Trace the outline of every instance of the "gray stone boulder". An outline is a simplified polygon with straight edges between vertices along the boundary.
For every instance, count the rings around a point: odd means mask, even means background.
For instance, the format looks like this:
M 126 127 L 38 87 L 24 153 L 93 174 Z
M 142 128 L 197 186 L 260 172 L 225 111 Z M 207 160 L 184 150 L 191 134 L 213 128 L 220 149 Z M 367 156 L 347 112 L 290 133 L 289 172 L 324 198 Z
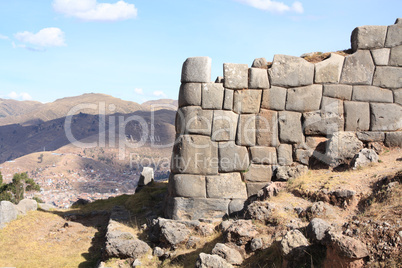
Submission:
M 344 102 L 345 122 L 345 131 L 364 131 L 369 130 L 370 126 L 370 108 L 369 103 L 365 102 L 346 101 Z
M 175 248 L 180 244 L 185 243 L 188 239 L 190 235 L 190 231 L 183 223 L 171 221 L 167 221 L 161 226 L 160 233 L 160 240 Z
M 351 132 L 336 132 L 329 140 L 327 144 L 327 149 L 325 155 L 325 160 L 328 165 L 332 167 L 337 167 L 343 164 L 349 164 L 354 157 L 363 147 L 363 143 L 357 138 L 355 133 Z
M 233 108 L 234 112 L 244 114 L 254 114 L 259 113 L 262 94 L 262 90 L 257 90 L 250 89 L 246 90 L 236 90 L 234 93 L 234 103 Z
M 17 206 L 16 206 L 19 213 L 19 214 L 23 215 L 30 211 L 34 211 L 37 210 L 38 206 L 37 201 L 36 201 L 32 199 L 24 199 L 20 201 Z
M 255 201 L 248 206 L 246 212 L 246 217 L 249 219 L 256 220 L 265 223 L 269 222 L 272 217 L 273 210 L 276 209 L 274 205 L 268 202 L 260 201 Z
M 252 64 L 252 67 L 256 68 L 260 68 L 267 69 L 268 67 L 268 63 L 266 59 L 264 58 L 258 58 L 254 59 L 254 60 Z
M 247 199 L 247 193 L 246 186 L 243 182 L 240 173 L 222 173 L 216 176 L 206 176 L 206 190 L 208 198 L 230 198 L 243 199 Z
M 220 83 L 205 83 L 203 84 L 202 85 L 202 108 L 205 109 L 212 109 L 221 110 L 223 106 L 224 94 L 224 88 L 222 84 Z
M 315 64 L 315 83 L 339 83 L 340 78 L 344 61 L 344 56 L 338 55 L 340 54 L 331 53 L 330 57 L 327 59 L 321 62 Z
M 308 167 L 304 165 L 298 165 L 296 166 L 279 166 L 276 168 L 275 175 L 275 179 L 278 181 L 287 181 L 290 179 L 299 177 L 306 173 L 308 171 Z
M 212 250 L 212 254 L 217 255 L 223 258 L 224 259 L 229 263 L 235 265 L 241 265 L 243 261 L 243 258 L 239 251 L 226 245 L 218 242 Z
M 257 115 L 256 122 L 256 144 L 260 146 L 275 147 L 280 144 L 279 140 L 278 131 L 278 112 L 264 109 L 261 109 L 260 113 Z M 301 133 L 301 123 L 299 132 Z
M 250 197 L 258 194 L 259 191 L 266 186 L 269 185 L 269 182 L 247 182 L 247 186 L 246 184 L 247 189 L 248 197 Z
M 199 175 L 177 174 L 171 178 L 169 187 L 172 189 L 174 196 L 181 197 L 202 198 L 206 198 L 206 183 L 205 176 Z
M 0 229 L 4 227 L 5 225 L 6 224 L 16 219 L 17 219 L 18 214 L 18 210 L 17 209 L 11 202 L 7 201 L 1 201 L 0 204 Z
M 375 49 L 371 50 L 371 52 L 374 62 L 376 66 L 383 66 L 388 65 L 389 61 L 390 53 L 390 49 L 388 48 L 383 48 L 379 49 Z
M 179 134 L 188 134 L 211 135 L 212 123 L 213 115 L 213 111 L 209 110 L 204 110 L 198 106 L 189 106 L 180 108 L 179 109 L 176 115 L 176 132 Z
M 309 247 L 309 243 L 307 239 L 300 231 L 296 229 L 297 230 L 292 230 L 286 233 L 286 234 L 282 239 L 279 246 L 281 252 L 285 258 L 290 258 L 295 255 L 299 254 L 304 251 L 308 245 Z
M 219 172 L 227 172 L 244 171 L 248 169 L 250 160 L 249 161 L 249 157 L 247 147 L 243 146 L 239 146 L 232 142 L 219 142 Z
M 370 103 L 371 119 L 371 123 L 370 130 L 375 131 L 394 131 L 398 130 L 402 128 L 402 106 L 395 104 L 374 103 Z
M 313 218 L 310 222 L 306 229 L 307 237 L 312 240 L 311 241 L 320 243 L 325 237 L 327 231 L 329 231 L 331 227 L 331 225 L 322 219 L 318 218 Z
M 402 131 L 397 131 L 399 132 L 392 132 L 386 133 L 385 140 L 385 145 L 389 147 L 402 147 Z
M 351 100 L 352 92 L 353 87 L 349 85 L 345 85 L 333 84 L 334 85 L 329 84 L 325 84 L 324 87 L 323 92 L 323 96 L 325 96 L 335 98 L 342 100 Z
M 279 135 L 281 143 L 285 143 L 298 144 L 304 142 L 304 137 L 302 127 L 301 118 L 302 114 L 300 113 L 288 111 L 279 111 L 279 131 L 280 135 Z M 270 146 L 277 146 L 277 144 L 273 144 Z
M 367 250 L 367 246 L 363 243 L 353 238 L 344 235 L 338 234 L 331 232 L 327 232 L 326 238 L 324 239 L 328 240 L 327 247 L 334 249 L 340 256 L 346 257 L 352 259 L 358 259 L 366 257 L 369 255 L 369 251 Z
M 227 262 L 221 257 L 217 255 L 206 254 L 204 253 L 200 253 L 200 254 L 197 260 L 196 259 L 196 263 L 195 267 L 198 268 L 232 268 L 233 266 Z
M 292 88 L 288 89 L 286 106 L 286 110 L 300 112 L 306 112 L 318 110 L 320 109 L 321 100 L 322 96 L 322 85 L 313 85 L 309 86 L 296 88 Z
M 180 86 L 180 89 L 178 103 L 179 107 L 188 106 L 201 106 L 201 83 L 185 83 Z
M 385 43 L 385 40 L 387 32 L 387 26 L 362 26 L 354 29 L 351 36 L 351 45 L 354 52 L 360 49 L 383 48 Z
M 253 252 L 258 250 L 262 248 L 263 248 L 264 244 L 262 239 L 260 238 L 255 238 L 253 239 L 252 239 L 250 243 L 250 248 L 252 252 L 253 250 Z
M 385 133 L 383 132 L 363 131 L 365 132 L 357 132 L 356 134 L 359 140 L 363 141 L 364 142 L 383 142 L 385 138 Z
M 261 104 L 261 108 L 271 110 L 279 110 L 277 111 L 285 110 L 287 92 L 287 88 L 273 86 L 271 88 L 263 90 L 263 95 Z
M 352 161 L 351 166 L 354 168 L 363 167 L 368 165 L 371 163 L 377 163 L 379 159 L 379 158 L 375 150 L 371 149 L 363 148 L 359 153 L 355 155 L 354 159 Z
M 275 55 L 273 61 L 272 66 L 269 70 L 270 81 L 272 86 L 293 87 L 297 87 L 309 85 L 313 84 L 314 70 L 314 64 L 310 63 L 303 59 L 299 57 L 290 56 L 284 55 Z
M 248 65 L 246 64 L 223 63 L 224 83 L 224 88 L 239 89 L 244 89 L 248 88 Z
M 344 118 L 343 113 L 341 114 L 332 112 L 320 111 L 311 112 L 303 113 L 304 131 L 305 135 L 326 135 L 331 134 L 335 132 L 344 130 Z
M 245 205 L 246 200 L 244 199 L 232 199 L 229 204 L 229 215 L 239 214 L 243 212 Z
M 364 85 L 371 85 L 375 68 L 371 55 L 370 51 L 364 50 L 359 50 L 353 54 L 346 57 L 341 77 L 340 83 L 344 84 L 359 85 L 357 84 Z
M 231 223 L 229 227 L 225 229 L 223 234 L 226 242 L 232 242 L 240 246 L 245 245 L 259 234 L 251 220 L 236 220 Z
M 140 178 L 138 184 L 138 186 L 144 186 L 149 184 L 149 183 L 153 182 L 154 178 L 154 172 L 153 168 L 149 167 L 143 167 L 143 170 L 141 171 Z
M 352 101 L 374 102 L 391 103 L 393 102 L 393 92 L 390 90 L 377 87 L 373 86 L 354 86 L 353 89 Z
M 373 85 L 385 88 L 391 88 L 393 89 L 402 88 L 402 68 L 396 67 L 382 66 L 378 66 L 375 71 L 374 76 Z
M 182 70 L 181 81 L 182 83 L 193 82 L 197 82 L 206 83 L 211 81 L 211 59 L 208 57 L 191 57 L 186 59 L 186 60 L 183 64 Z
M 396 23 L 396 24 L 389 26 L 388 25 L 388 30 L 385 45 L 387 47 L 392 47 L 402 45 L 402 24 L 400 23 Z
M 396 66 L 402 66 L 402 44 L 401 46 L 397 46 L 392 48 L 390 54 L 390 56 L 389 65 Z
M 268 74 L 267 70 L 258 68 L 250 68 L 249 71 L 249 81 L 248 88 L 251 89 L 266 89 L 270 87 L 269 83 Z
M 239 115 L 231 111 L 215 110 L 217 111 L 214 111 L 212 131 L 212 137 L 211 135 L 212 140 L 217 141 L 234 141 L 236 137 L 236 133 L 238 122 Z
M 287 183 L 281 182 L 270 182 L 268 185 L 263 188 L 258 192 L 257 196 L 259 200 L 265 200 L 267 199 L 278 195 L 280 191 L 281 191 L 285 188 L 286 184 Z

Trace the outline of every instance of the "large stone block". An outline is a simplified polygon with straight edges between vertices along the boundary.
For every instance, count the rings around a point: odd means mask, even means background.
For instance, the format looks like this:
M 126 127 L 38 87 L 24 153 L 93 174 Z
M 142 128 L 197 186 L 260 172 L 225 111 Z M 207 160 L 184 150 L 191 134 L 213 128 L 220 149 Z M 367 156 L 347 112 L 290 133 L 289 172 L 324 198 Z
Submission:
M 18 213 L 17 209 L 16 208 L 11 202 L 7 201 L 0 201 L 0 229 L 4 227 L 7 223 L 16 219 L 17 219 Z
M 169 182 L 173 191 L 173 195 L 176 197 L 181 197 L 202 198 L 206 198 L 206 185 L 205 176 L 197 175 L 177 174 L 173 176 L 171 181 Z
M 228 213 L 228 208 L 230 199 L 215 199 L 209 198 L 205 199 L 197 198 L 192 198 L 176 197 L 170 199 L 168 205 L 167 210 L 167 214 L 168 218 L 175 220 L 197 220 L 201 218 L 216 218 L 220 219 Z
M 312 112 L 303 113 L 304 129 L 304 135 L 328 135 L 338 131 L 343 131 L 344 127 L 344 119 L 343 114 L 327 111 L 316 111 Z
M 395 89 L 393 88 L 402 88 L 402 67 L 389 67 L 386 66 L 382 67 L 377 67 L 374 76 L 373 85 L 376 86 Z
M 377 49 L 371 50 L 371 52 L 374 62 L 376 66 L 381 66 L 388 65 L 390 54 L 390 49 L 388 48 L 380 48 L 382 49 Z
M 366 132 L 357 132 L 356 134 L 359 140 L 360 140 L 364 142 L 383 142 L 385 138 L 385 133 L 383 132 L 376 132 L 368 131 Z
M 336 132 L 332 136 L 327 145 L 327 149 L 325 153 L 325 157 L 320 159 L 325 161 L 328 165 L 332 167 L 336 167 L 343 164 L 349 164 L 353 158 L 363 147 L 363 143 L 356 137 L 355 133 L 351 132 Z
M 293 162 L 293 150 L 292 145 L 288 144 L 281 144 L 278 148 L 278 164 L 282 166 L 289 165 L 291 165 Z
M 296 149 L 295 152 L 295 161 L 305 165 L 309 165 L 309 160 L 313 153 L 313 151 L 309 150 L 300 149 Z
M 401 46 L 397 46 L 392 48 L 390 54 L 389 65 L 396 66 L 402 66 L 402 44 Z
M 239 113 L 250 114 L 250 113 L 254 114 L 259 112 L 261 102 L 262 90 L 238 90 L 234 92 L 234 108 L 233 108 L 236 113 Z
M 173 148 L 173 152 L 171 162 L 171 168 L 173 173 L 197 174 L 204 175 L 214 175 L 218 173 L 218 147 L 217 143 L 211 141 L 209 137 L 205 136 L 191 135 L 182 135 L 177 138 Z
M 258 58 L 254 59 L 254 60 L 252 64 L 252 67 L 259 68 L 267 69 L 268 67 L 268 63 L 266 59 L 264 58 Z
M 188 106 L 201 106 L 201 83 L 185 83 L 181 85 L 179 95 L 178 103 L 179 107 Z
M 268 165 L 251 164 L 246 172 L 243 173 L 243 177 L 245 181 L 250 182 L 267 182 L 271 181 L 272 175 L 272 166 Z
M 242 64 L 225 63 L 223 64 L 224 82 L 224 88 L 241 89 L 246 89 L 248 86 L 248 68 L 247 64 Z
M 315 64 L 315 83 L 339 83 L 340 78 L 344 61 L 344 57 L 338 54 L 332 53 L 331 54 L 330 58 L 327 59 L 321 62 Z
M 249 79 L 248 88 L 253 89 L 265 89 L 270 87 L 268 77 L 268 73 L 266 69 L 254 68 L 250 68 L 249 71 Z
M 394 102 L 400 105 L 402 105 L 402 87 L 401 89 L 393 90 L 394 96 Z
M 402 128 L 402 106 L 395 104 L 371 103 L 370 102 L 371 119 L 371 123 L 370 130 L 375 131 L 394 131 L 398 130 Z
M 388 30 L 385 45 L 387 47 L 392 47 L 402 45 L 402 24 L 400 23 L 394 25 L 388 26 Z
M 256 115 L 252 114 L 241 114 L 237 130 L 236 140 L 236 144 L 238 145 L 247 146 L 254 146 L 256 142 Z
M 362 131 L 369 130 L 370 124 L 370 108 L 369 103 L 362 102 L 346 101 L 344 102 L 345 122 L 345 131 Z
M 351 100 L 352 92 L 352 88 L 354 87 L 347 85 L 334 85 L 326 84 L 325 86 L 324 84 L 323 95 L 324 96 L 340 99 L 343 100 Z
M 216 109 L 221 110 L 223 106 L 224 90 L 223 85 L 220 83 L 206 83 L 202 84 L 202 108 L 205 109 Z
M 387 26 L 362 26 L 354 29 L 352 33 L 351 40 L 352 49 L 354 52 L 359 49 L 384 48 L 384 47 L 387 30 Z
M 246 199 L 247 197 L 246 184 L 242 181 L 240 173 L 236 172 L 237 173 L 222 173 L 216 176 L 207 176 L 206 179 L 207 183 L 206 188 L 208 198 L 229 198 Z
M 216 110 L 214 112 L 212 132 L 212 140 L 217 141 L 227 141 L 231 140 L 233 141 L 235 140 L 238 122 L 238 119 L 239 115 L 231 111 Z
M 385 141 L 385 145 L 389 147 L 402 147 L 402 131 L 397 131 L 399 132 L 392 132 L 386 133 Z
M 191 57 L 186 59 L 186 60 L 183 64 L 182 70 L 181 81 L 182 83 L 193 82 L 202 82 L 206 83 L 211 81 L 211 59 L 208 57 Z
M 210 136 L 212 127 L 213 111 L 203 110 L 197 106 L 187 106 L 179 109 L 176 115 L 176 132 L 182 134 L 195 134 L 206 135 Z
M 288 89 L 286 106 L 286 110 L 293 111 L 302 112 L 306 112 L 318 110 L 320 108 L 322 93 L 322 85 L 313 85 L 304 87 L 296 88 L 292 88 Z
M 285 110 L 286 99 L 287 93 L 287 89 L 285 88 L 273 86 L 274 87 L 268 88 L 270 89 L 263 90 L 262 102 L 261 103 L 261 108 L 266 109 L 272 110 L 276 110 L 280 111 L 281 110 Z
M 393 101 L 393 92 L 390 90 L 377 87 L 373 86 L 355 86 L 353 87 L 353 91 L 352 100 L 355 101 L 376 102 L 392 103 Z
M 252 163 L 259 164 L 277 165 L 277 151 L 275 147 L 268 147 L 256 146 L 250 148 L 251 158 Z
M 323 97 L 322 100 L 321 105 L 321 109 L 323 112 L 327 112 L 334 113 L 338 115 L 343 115 L 343 110 L 344 112 L 343 105 L 343 101 L 335 98 L 325 97 Z
M 353 54 L 346 57 L 341 77 L 341 84 L 348 84 L 355 85 L 359 84 L 364 85 L 371 85 L 375 68 L 371 55 L 370 51 L 363 50 L 359 50 Z
M 225 89 L 224 92 L 224 96 L 223 109 L 226 110 L 232 110 L 233 108 L 233 99 L 234 91 L 230 89 Z
M 281 111 L 280 113 L 279 111 L 279 131 L 280 135 L 279 135 L 281 143 L 294 143 L 298 144 L 304 142 L 304 137 L 301 122 L 301 113 L 285 111 Z
M 248 197 L 255 195 L 257 195 L 260 190 L 270 184 L 268 183 L 270 182 L 248 182 L 246 186 L 247 186 L 247 189 Z
M 257 145 L 270 147 L 274 147 L 279 146 L 278 129 L 278 112 L 269 110 L 261 109 L 261 112 L 257 115 L 256 120 L 256 141 Z
M 219 172 L 231 172 L 242 171 L 247 170 L 250 161 L 248 153 L 247 148 L 242 146 L 238 146 L 233 142 L 219 142 Z
M 313 84 L 314 70 L 314 64 L 310 63 L 303 59 L 299 57 L 283 55 L 275 55 L 273 61 L 272 66 L 269 70 L 271 85 L 275 86 L 292 87 L 297 87 L 309 85 Z

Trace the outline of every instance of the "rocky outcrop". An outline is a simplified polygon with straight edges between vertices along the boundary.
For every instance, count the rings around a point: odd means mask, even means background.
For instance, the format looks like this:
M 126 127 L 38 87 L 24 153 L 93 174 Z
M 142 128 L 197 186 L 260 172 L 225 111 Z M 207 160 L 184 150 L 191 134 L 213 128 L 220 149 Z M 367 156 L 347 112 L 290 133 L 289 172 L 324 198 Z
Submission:
M 0 204 L 0 228 L 2 228 L 8 223 L 16 219 L 17 219 L 18 214 L 18 210 L 17 209 L 11 202 L 7 201 L 1 201 Z

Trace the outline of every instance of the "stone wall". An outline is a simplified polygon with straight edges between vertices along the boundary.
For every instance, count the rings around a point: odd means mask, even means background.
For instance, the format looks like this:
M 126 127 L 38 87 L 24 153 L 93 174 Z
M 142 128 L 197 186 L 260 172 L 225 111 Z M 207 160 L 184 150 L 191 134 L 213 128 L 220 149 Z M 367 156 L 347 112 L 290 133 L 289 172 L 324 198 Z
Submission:
M 171 167 L 172 174 L 169 181 L 169 199 L 167 207 L 167 217 L 175 219 L 192 219 L 220 217 L 242 209 L 246 199 L 255 194 L 272 180 L 285 180 L 290 176 L 307 169 L 313 158 L 325 161 L 325 149 L 320 151 L 318 147 L 336 132 L 345 131 L 351 132 L 367 146 L 373 142 L 384 142 L 388 145 L 401 145 L 402 113 L 402 20 L 398 19 L 394 26 L 364 26 L 356 28 L 352 33 L 351 40 L 353 53 L 345 57 L 332 52 L 330 57 L 319 63 L 313 64 L 300 57 L 275 55 L 269 68 L 264 58 L 255 59 L 251 68 L 244 64 L 224 63 L 223 68 L 223 77 L 218 77 L 215 83 L 211 82 L 211 59 L 207 57 L 188 58 L 183 65 L 176 123 L 177 138 L 173 151 Z

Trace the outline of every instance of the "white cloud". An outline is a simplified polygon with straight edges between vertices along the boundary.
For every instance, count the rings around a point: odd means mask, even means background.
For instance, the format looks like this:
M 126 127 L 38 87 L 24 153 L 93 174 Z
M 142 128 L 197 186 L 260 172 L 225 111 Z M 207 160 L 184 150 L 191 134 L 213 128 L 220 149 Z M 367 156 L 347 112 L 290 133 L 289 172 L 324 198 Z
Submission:
M 301 2 L 297 1 L 292 4 L 292 6 L 286 5 L 285 3 L 276 1 L 268 0 L 235 0 L 237 1 L 248 5 L 258 9 L 268 11 L 274 13 L 282 13 L 286 12 L 291 11 L 298 13 L 303 13 L 304 11 L 303 7 Z
M 134 91 L 136 94 L 143 95 L 144 93 L 143 94 L 143 89 L 141 88 L 135 88 Z
M 0 40 L 8 40 L 9 38 L 10 37 L 0 34 Z
M 29 93 L 24 92 L 20 93 L 18 93 L 14 91 L 10 92 L 7 96 L 12 99 L 19 100 L 31 100 L 32 98 Z
M 159 97 L 166 97 L 166 94 L 162 91 L 154 91 L 153 94 L 154 96 Z
M 76 17 L 83 20 L 92 21 L 113 21 L 124 20 L 134 18 L 137 16 L 137 10 L 134 4 L 130 4 L 123 1 L 119 1 L 113 4 L 109 3 L 98 3 L 97 0 L 53 0 L 53 7 L 55 11 L 64 14 L 68 16 Z
M 45 28 L 41 30 L 37 33 L 33 33 L 26 31 L 15 34 L 14 37 L 21 42 L 26 43 L 43 48 L 46 47 L 55 47 L 66 46 L 65 41 L 64 34 L 65 33 L 58 28 L 52 27 L 50 28 Z

